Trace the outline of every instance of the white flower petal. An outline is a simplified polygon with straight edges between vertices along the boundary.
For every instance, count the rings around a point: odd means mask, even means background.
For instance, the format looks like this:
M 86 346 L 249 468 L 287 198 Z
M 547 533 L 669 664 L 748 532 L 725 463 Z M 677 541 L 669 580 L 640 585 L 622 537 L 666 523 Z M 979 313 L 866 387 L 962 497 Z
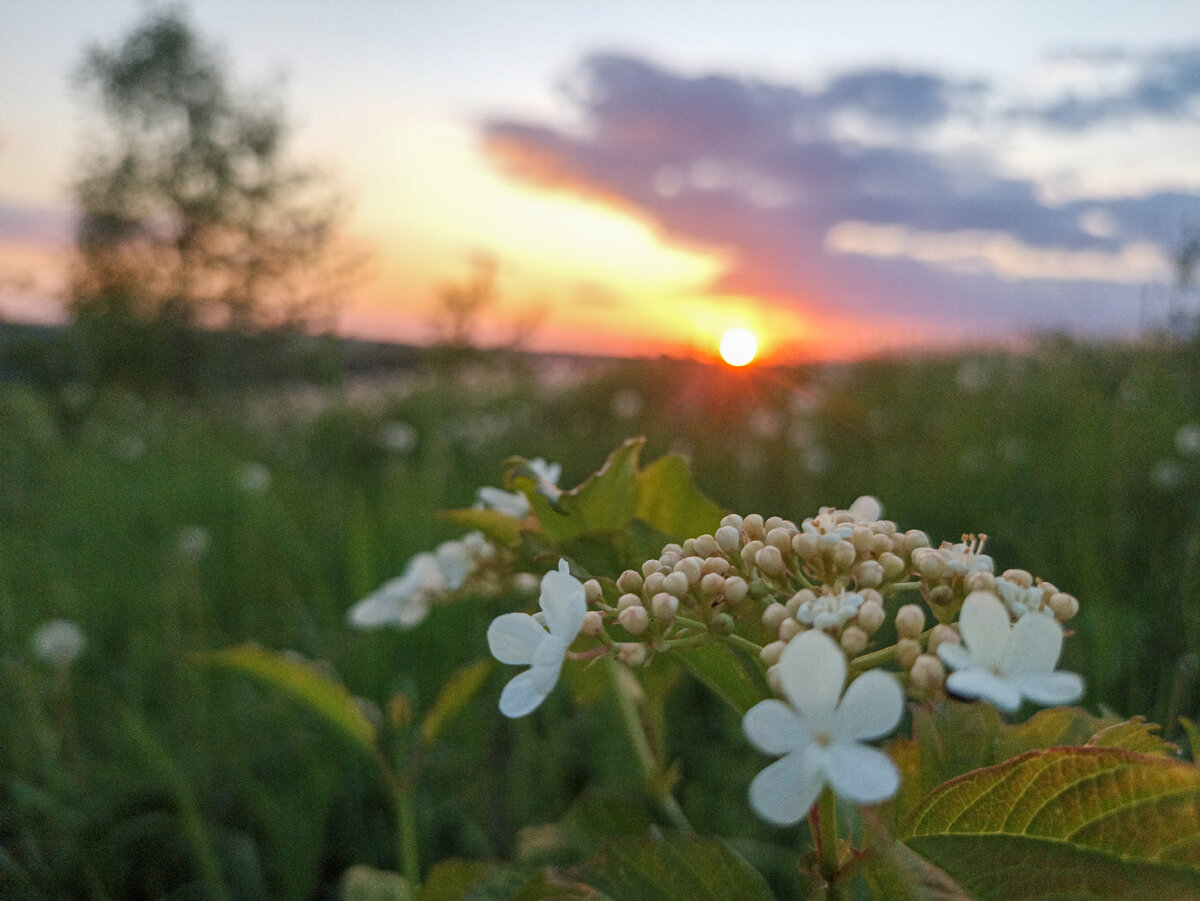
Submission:
M 520 613 L 507 613 L 498 617 L 489 625 L 487 636 L 490 651 L 494 657 L 502 663 L 520 665 L 531 664 L 538 647 L 550 637 L 544 629 L 528 614 Z
M 779 755 L 803 749 L 812 743 L 812 735 L 790 706 L 777 699 L 766 699 L 748 710 L 742 721 L 743 731 L 750 742 L 757 748 L 766 753 Z
M 1025 614 L 1012 628 L 1008 647 L 1001 664 L 1001 671 L 1012 676 L 1031 674 L 1049 673 L 1053 671 L 1060 656 L 1063 636 L 1061 626 L 1051 617 L 1039 614 Z
M 878 499 L 872 496 L 860 496 L 849 506 L 848 511 L 856 522 L 873 522 L 878 520 L 882 514 L 882 506 Z
M 564 661 L 568 645 L 564 640 L 552 635 L 546 637 L 534 652 L 530 670 L 547 693 L 553 688 L 557 681 Z
M 802 753 L 792 753 L 769 765 L 756 775 L 749 788 L 749 800 L 754 811 L 766 821 L 781 826 L 794 824 L 806 816 L 818 797 L 825 781 L 822 765 L 823 752 L 815 743 Z
M 457 591 L 465 582 L 474 567 L 474 564 L 465 541 L 447 541 L 439 545 L 435 551 L 441 574 L 449 591 Z
M 558 570 L 546 573 L 542 579 L 540 603 L 550 632 L 570 643 L 579 634 L 587 611 L 585 592 L 582 582 L 569 575 L 568 561 L 561 560 Z
M 999 664 L 1006 649 L 1011 629 L 1009 614 L 999 599 L 989 593 L 978 591 L 968 594 L 961 611 L 959 625 L 963 639 L 975 663 L 989 669 Z
M 1050 672 L 1025 674 L 1012 677 L 1010 681 L 1021 695 L 1042 706 L 1058 706 L 1073 703 L 1081 697 L 1084 691 L 1084 681 L 1078 674 L 1070 672 Z
M 946 683 L 946 689 L 951 693 L 967 698 L 981 698 L 989 701 L 999 708 L 1007 712 L 1014 712 L 1020 705 L 1020 693 L 1011 683 L 996 676 L 988 670 L 978 667 L 969 667 L 950 674 Z
M 398 622 L 399 617 L 400 605 L 394 597 L 384 595 L 377 592 L 356 603 L 348 612 L 348 620 L 351 626 L 362 629 L 372 628 L 391 623 Z
M 944 641 L 937 649 L 938 654 L 945 663 L 953 669 L 962 669 L 970 667 L 973 663 L 970 653 L 963 646 Z
M 897 680 L 890 675 L 879 670 L 872 670 L 864 674 L 850 684 L 840 704 L 834 714 L 833 731 L 838 740 L 862 740 L 878 738 L 892 731 L 899 722 L 903 712 L 903 693 Z
M 822 730 L 830 720 L 841 694 L 846 674 L 846 661 L 841 648 L 824 631 L 812 630 L 794 637 L 783 651 L 778 665 L 783 690 L 788 699 L 813 730 Z
M 535 671 L 531 669 L 517 675 L 506 685 L 500 697 L 499 706 L 501 713 L 510 718 L 518 718 L 526 715 L 538 707 L 549 693 L 548 689 L 544 690 Z
M 886 754 L 874 748 L 854 742 L 837 742 L 825 749 L 824 772 L 835 793 L 841 797 L 859 804 L 877 803 L 893 796 L 900 786 L 900 775 L 898 769 Z

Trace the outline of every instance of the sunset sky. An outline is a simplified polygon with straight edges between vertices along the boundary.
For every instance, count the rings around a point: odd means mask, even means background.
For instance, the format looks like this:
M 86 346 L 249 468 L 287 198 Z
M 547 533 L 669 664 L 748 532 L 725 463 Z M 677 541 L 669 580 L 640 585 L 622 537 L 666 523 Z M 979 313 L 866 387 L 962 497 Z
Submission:
M 426 342 L 438 286 L 467 278 L 470 258 L 483 252 L 498 261 L 501 304 L 484 337 L 501 341 L 518 318 L 536 315 L 532 345 L 544 349 L 624 354 L 713 352 L 725 329 L 748 327 L 775 358 L 835 357 L 1015 337 L 1052 328 L 1089 336 L 1131 335 L 1162 317 L 1173 300 L 1171 255 L 1200 223 L 1200 4 L 1192 0 L 1145 2 L 886 2 L 467 0 L 423 3 L 376 0 L 197 0 L 188 7 L 199 33 L 225 49 L 240 87 L 277 86 L 294 128 L 289 158 L 329 170 L 353 204 L 347 234 L 371 261 L 341 314 L 341 328 L 351 335 Z M 13 318 L 54 320 L 71 236 L 71 188 L 92 116 L 69 77 L 89 43 L 115 44 L 147 9 L 135 0 L 15 0 L 0 6 L 0 308 Z

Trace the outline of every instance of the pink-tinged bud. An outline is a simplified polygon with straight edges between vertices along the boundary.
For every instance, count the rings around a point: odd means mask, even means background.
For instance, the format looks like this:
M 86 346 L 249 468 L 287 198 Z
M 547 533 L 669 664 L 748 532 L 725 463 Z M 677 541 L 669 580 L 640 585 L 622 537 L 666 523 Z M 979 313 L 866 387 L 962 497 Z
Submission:
M 642 599 L 640 595 L 630 593 L 620 596 L 617 603 L 617 611 L 621 612 L 630 607 L 642 605 Z
M 720 527 L 731 527 L 740 532 L 743 526 L 743 520 L 741 516 L 737 514 L 732 513 L 726 515 L 720 522 Z
M 591 610 L 585 613 L 581 634 L 587 637 L 596 637 L 600 635 L 603 630 L 603 618 L 599 611 Z
M 762 541 L 758 540 L 753 540 L 746 543 L 742 548 L 740 553 L 743 563 L 747 566 L 755 566 L 758 551 L 764 546 Z
M 723 593 L 726 601 L 732 604 L 736 604 L 743 600 L 747 595 L 749 591 L 749 585 L 745 580 L 738 576 L 733 576 L 725 579 L 723 589 Z
M 721 575 L 726 575 L 733 566 L 727 558 L 719 556 L 712 556 L 704 560 L 703 569 L 705 573 L 713 573 Z
M 792 549 L 792 532 L 782 528 L 772 528 L 766 534 L 765 541 L 767 545 L 774 547 L 783 553 L 789 553 Z
M 625 570 L 617 580 L 617 585 L 621 592 L 626 593 L 632 593 L 636 594 L 641 592 L 643 585 L 643 575 L 633 570 Z
M 649 614 L 645 607 L 639 606 L 631 606 L 621 611 L 618 617 L 619 624 L 629 633 L 635 635 L 641 635 L 647 630 L 649 623 Z
M 585 599 L 587 603 L 594 605 L 603 599 L 602 589 L 599 583 L 596 579 L 588 579 L 584 584 Z
M 788 610 L 791 614 L 795 615 L 802 605 L 809 603 L 814 603 L 816 599 L 816 594 L 810 589 L 805 588 L 798 591 L 787 601 L 786 606 Z
M 663 573 L 655 571 L 645 578 L 643 586 L 643 594 L 648 597 L 651 597 L 664 589 L 664 585 L 666 577 Z
M 1075 597 L 1067 593 L 1057 592 L 1051 596 L 1048 604 L 1056 619 L 1060 622 L 1065 622 L 1071 619 L 1079 612 L 1079 602 Z
M 714 536 L 708 534 L 704 534 L 694 539 L 692 549 L 694 554 L 702 558 L 706 558 L 718 555 L 721 550 Z
M 873 600 L 864 600 L 857 613 L 856 620 L 859 626 L 869 635 L 873 635 L 882 625 L 886 617 L 883 605 Z
M 689 587 L 689 582 L 687 577 L 684 573 L 676 571 L 666 576 L 662 586 L 663 590 L 677 597 L 683 597 L 687 592 Z
M 1009 569 L 1002 574 L 1002 578 L 1017 585 L 1023 589 L 1028 589 L 1032 587 L 1034 583 L 1033 576 L 1028 571 L 1020 569 Z
M 852 625 L 845 628 L 842 632 L 840 640 L 841 645 L 844 651 L 851 656 L 855 656 L 862 653 L 866 648 L 869 642 L 869 637 L 861 628 Z
M 652 598 L 651 604 L 653 613 L 655 618 L 667 622 L 673 621 L 676 615 L 679 604 L 679 599 L 673 595 L 666 592 L 661 592 Z
M 647 659 L 647 651 L 643 643 L 630 642 L 632 643 L 622 643 L 618 649 L 618 660 L 622 663 L 628 666 L 633 667 L 644 665 Z
M 699 581 L 703 572 L 703 561 L 700 557 L 694 556 L 690 556 L 684 558 L 677 563 L 675 567 L 675 572 L 684 574 L 687 579 L 689 586 L 694 584 Z
M 662 567 L 658 560 L 646 560 L 642 566 L 642 573 L 644 577 L 648 577 L 652 574 L 661 572 Z
M 841 540 L 834 545 L 830 554 L 830 559 L 834 566 L 840 569 L 847 569 L 853 565 L 857 555 L 853 545 L 849 541 Z
M 752 540 L 760 540 L 765 536 L 763 516 L 757 514 L 750 514 L 743 519 L 742 530 L 747 537 Z
M 806 561 L 811 561 L 817 556 L 820 547 L 818 536 L 807 532 L 802 532 L 795 535 L 792 540 L 792 547 L 795 553 L 802 559 Z
M 716 573 L 707 573 L 701 578 L 700 583 L 701 592 L 707 596 L 711 597 L 720 594 L 724 589 L 726 578 Z
M 869 552 L 876 557 L 892 551 L 894 546 L 892 538 L 886 534 L 875 534 L 873 537 L 869 547 Z
M 877 560 L 862 560 L 853 568 L 852 575 L 857 585 L 861 588 L 877 588 L 883 583 L 884 575 L 884 568 Z
M 761 548 L 756 555 L 755 562 L 760 571 L 769 576 L 777 578 L 782 576 L 787 572 L 782 555 L 777 547 L 768 545 Z

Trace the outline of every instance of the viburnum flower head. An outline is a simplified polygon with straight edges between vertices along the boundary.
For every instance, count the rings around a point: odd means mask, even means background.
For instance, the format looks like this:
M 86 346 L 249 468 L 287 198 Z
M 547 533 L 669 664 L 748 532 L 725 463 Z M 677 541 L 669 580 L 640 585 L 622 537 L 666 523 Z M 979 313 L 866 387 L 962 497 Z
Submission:
M 891 760 L 882 752 L 863 743 L 889 733 L 897 726 L 903 711 L 903 692 L 894 677 L 876 669 L 860 675 L 842 694 L 847 672 L 845 656 L 834 640 L 820 630 L 807 631 L 793 638 L 778 661 L 780 679 L 786 700 L 767 699 L 750 708 L 743 720 L 743 729 L 750 742 L 764 752 L 783 756 L 760 772 L 749 785 L 750 805 L 761 818 L 775 825 L 788 826 L 805 817 L 827 784 L 841 797 L 859 804 L 875 803 L 891 797 L 899 788 L 900 774 Z
M 587 609 L 584 584 L 570 576 L 567 560 L 561 560 L 557 571 L 547 572 L 542 580 L 539 604 L 542 612 L 534 616 L 518 612 L 503 614 L 492 621 L 487 634 L 489 648 L 493 656 L 504 664 L 529 665 L 529 669 L 511 679 L 501 694 L 499 709 L 506 717 L 517 718 L 527 715 L 539 706 L 556 684 L 569 647 L 582 629 Z
M 1063 629 L 1052 616 L 1032 611 L 1025 614 L 1014 625 L 1001 601 L 989 592 L 976 591 L 965 597 L 958 624 L 965 645 L 943 643 L 936 648 L 943 661 L 955 671 L 947 678 L 946 689 L 957 696 L 986 699 L 1005 712 L 1015 712 L 1023 698 L 1043 706 L 1056 706 L 1072 703 L 1082 696 L 1084 688 L 1083 678 L 1075 673 L 1054 671 L 1062 649 Z

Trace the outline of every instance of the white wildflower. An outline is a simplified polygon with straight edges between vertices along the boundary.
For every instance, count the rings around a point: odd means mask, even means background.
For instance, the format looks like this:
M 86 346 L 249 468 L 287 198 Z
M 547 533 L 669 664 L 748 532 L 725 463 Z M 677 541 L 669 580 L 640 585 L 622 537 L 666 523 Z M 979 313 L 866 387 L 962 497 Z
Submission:
M 826 633 L 814 630 L 795 637 L 783 652 L 776 669 L 786 702 L 771 698 L 753 706 L 743 718 L 743 730 L 752 744 L 768 754 L 784 755 L 761 771 L 750 784 L 750 804 L 760 817 L 782 827 L 799 821 L 808 813 L 827 783 L 839 797 L 861 804 L 876 803 L 892 796 L 899 788 L 900 774 L 886 754 L 863 743 L 882 736 L 896 728 L 903 711 L 903 693 L 896 679 L 880 670 L 871 670 L 854 680 L 842 695 L 847 669 L 844 653 Z
M 1023 697 L 1045 707 L 1072 703 L 1082 696 L 1084 688 L 1082 677 L 1075 673 L 1054 671 L 1062 649 L 1063 629 L 1053 617 L 1032 612 L 1025 614 L 1013 625 L 1003 604 L 991 593 L 976 591 L 966 597 L 958 623 L 964 645 L 945 643 L 938 645 L 937 652 L 944 662 L 955 670 L 946 681 L 946 690 L 963 697 L 985 699 L 1006 712 L 1016 711 Z
M 529 665 L 529 669 L 517 675 L 506 685 L 499 702 L 500 712 L 511 718 L 522 717 L 537 708 L 557 683 L 569 646 L 582 629 L 587 609 L 584 584 L 570 575 L 567 561 L 561 560 L 557 571 L 548 572 L 542 579 L 540 601 L 541 613 L 536 616 L 520 613 L 502 614 L 490 624 L 487 635 L 490 651 L 502 664 Z
M 805 625 L 824 630 L 841 626 L 856 616 L 863 602 L 862 595 L 842 589 L 832 593 L 823 593 L 801 603 L 796 611 L 796 618 Z
M 352 626 L 363 630 L 391 624 L 406 629 L 416 626 L 426 618 L 433 598 L 450 590 L 438 556 L 431 552 L 423 552 L 410 559 L 402 575 L 385 583 L 350 609 L 348 619 Z
M 66 666 L 76 660 L 82 653 L 86 645 L 86 638 L 81 628 L 75 622 L 65 619 L 55 619 L 46 622 L 37 629 L 31 640 L 32 649 L 37 657 L 47 663 L 58 666 Z

